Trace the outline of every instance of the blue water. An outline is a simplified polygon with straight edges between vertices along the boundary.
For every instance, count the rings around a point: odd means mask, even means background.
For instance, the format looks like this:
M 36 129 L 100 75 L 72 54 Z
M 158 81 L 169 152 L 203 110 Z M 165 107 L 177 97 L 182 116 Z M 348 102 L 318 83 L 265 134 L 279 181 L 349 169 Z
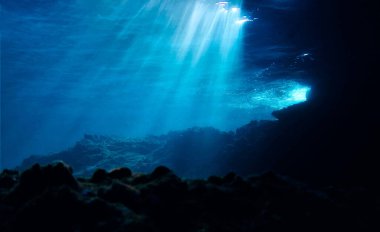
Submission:
M 307 65 L 314 60 L 311 50 L 290 40 L 285 36 L 287 29 L 277 25 L 283 18 L 297 14 L 297 1 L 259 1 L 248 4 L 239 0 L 227 3 L 210 0 L 144 0 L 140 1 L 124 0 L 57 0 L 53 1 L 3 0 L 1 4 L 1 150 L 3 167 L 15 166 L 24 158 L 32 154 L 45 154 L 62 150 L 71 145 L 86 133 L 107 135 L 139 137 L 151 134 L 160 134 L 196 126 L 212 126 L 221 130 L 233 130 L 253 120 L 272 119 L 271 112 L 306 100 L 309 91 Z

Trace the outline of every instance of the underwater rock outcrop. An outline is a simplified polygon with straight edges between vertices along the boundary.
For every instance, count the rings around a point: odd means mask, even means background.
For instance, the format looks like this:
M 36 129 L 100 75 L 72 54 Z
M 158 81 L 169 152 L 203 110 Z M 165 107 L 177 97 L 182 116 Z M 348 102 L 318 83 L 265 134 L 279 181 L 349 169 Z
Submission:
M 338 189 L 332 188 L 316 190 L 311 190 L 300 184 L 273 173 L 243 178 L 231 173 L 224 176 L 212 176 L 207 179 L 189 180 L 180 179 L 168 168 L 161 166 L 149 174 L 130 173 L 124 168 L 109 173 L 105 172 L 102 181 L 95 181 L 91 178 L 76 178 L 71 175 L 71 168 L 61 162 L 44 166 L 34 166 L 21 173 L 7 170 L 0 175 L 0 183 L 9 183 L 8 176 L 13 180 L 12 184 L 0 185 L 0 231 L 7 231 L 153 231 L 216 231 L 221 232 L 260 231 L 370 231 L 376 223 L 374 197 L 363 189 Z
M 151 168 L 151 162 L 149 154 L 162 146 L 164 141 L 162 138 L 153 136 L 142 139 L 121 139 L 104 136 L 90 135 L 87 134 L 71 148 L 64 151 L 44 156 L 32 156 L 24 160 L 20 167 L 21 170 L 25 169 L 36 163 L 43 164 L 47 164 L 56 161 L 63 161 L 70 164 L 75 171 L 75 175 L 91 175 L 96 169 L 101 168 L 108 170 L 122 166 L 133 167 L 134 170 L 141 171 L 145 171 Z
M 193 128 L 182 131 L 176 131 L 160 136 L 152 136 L 141 139 L 120 139 L 103 136 L 86 135 L 70 149 L 55 154 L 44 156 L 33 156 L 25 160 L 19 169 L 24 171 L 35 163 L 46 164 L 60 160 L 72 165 L 77 176 L 91 176 L 93 172 L 97 170 L 93 176 L 95 183 L 109 175 L 122 179 L 130 174 L 130 170 L 124 169 L 114 169 L 121 166 L 126 166 L 138 172 L 151 172 L 156 166 L 164 165 L 175 171 L 179 176 L 187 178 L 205 178 L 211 175 L 221 175 L 232 171 L 243 176 L 258 174 L 272 170 L 284 175 L 312 184 L 323 186 L 340 184 L 347 185 L 353 185 L 378 186 L 369 173 L 377 168 L 364 168 L 370 162 L 364 162 L 366 156 L 371 153 L 365 140 L 353 135 L 349 128 L 342 128 L 334 129 L 332 128 L 345 125 L 330 118 L 317 106 L 313 102 L 296 105 L 274 113 L 279 121 L 253 121 L 233 132 L 223 132 L 213 128 Z
M 221 155 L 227 151 L 227 147 L 234 142 L 234 132 L 222 132 L 213 128 L 193 128 L 183 131 L 174 131 L 161 136 L 151 136 L 141 139 L 125 139 L 102 136 L 90 135 L 86 135 L 71 148 L 65 151 L 45 156 L 32 156 L 24 160 L 19 169 L 24 170 L 36 163 L 43 164 L 47 164 L 54 161 L 63 161 L 73 166 L 76 175 L 82 175 L 90 176 L 97 169 L 104 169 L 109 171 L 120 166 L 127 166 L 136 171 L 143 172 L 151 172 L 156 166 L 163 165 L 168 166 L 181 176 L 192 177 L 205 177 L 212 174 L 217 174 L 229 172 L 219 165 Z M 114 170 L 111 175 L 119 175 L 127 170 Z

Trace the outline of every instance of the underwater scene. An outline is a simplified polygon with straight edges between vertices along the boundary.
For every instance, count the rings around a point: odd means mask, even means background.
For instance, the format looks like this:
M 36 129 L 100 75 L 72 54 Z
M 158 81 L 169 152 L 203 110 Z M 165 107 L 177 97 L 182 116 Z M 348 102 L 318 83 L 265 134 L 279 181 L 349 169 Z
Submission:
M 310 88 L 308 68 L 313 64 L 313 47 L 297 43 L 289 38 L 289 33 L 298 33 L 294 25 L 282 22 L 297 17 L 298 8 L 305 7 L 292 1 L 253 2 L 250 6 L 241 1 L 221 2 L 205 0 L 194 1 L 174 0 L 113 1 L 111 5 L 109 0 L 24 1 L 3 1 L 2 6 L 2 145 L 3 163 L 5 167 L 15 166 L 31 154 L 46 154 L 66 149 L 82 138 L 84 134 L 139 138 L 151 135 L 160 135 L 177 130 L 183 130 L 194 127 L 211 127 L 224 131 L 233 131 L 253 120 L 275 120 L 271 112 L 305 101 Z
M 219 232 L 261 232 L 380 231 L 378 220 L 380 213 L 378 166 L 380 120 L 378 90 L 379 64 L 378 7 L 370 0 L 119 0 L 0 0 L 0 105 L 0 231 L 44 231 Z

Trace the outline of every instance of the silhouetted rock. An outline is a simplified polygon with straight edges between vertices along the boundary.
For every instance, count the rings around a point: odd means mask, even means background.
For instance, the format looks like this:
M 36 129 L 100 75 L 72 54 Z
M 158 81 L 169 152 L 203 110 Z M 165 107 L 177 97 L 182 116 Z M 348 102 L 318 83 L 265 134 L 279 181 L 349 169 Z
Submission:
M 15 221 L 8 226 L 13 231 L 22 231 L 38 229 L 40 231 L 111 231 L 119 229 L 123 227 L 125 214 L 133 214 L 130 212 L 124 212 L 124 210 L 116 207 L 104 201 L 97 198 L 92 199 L 87 202 L 80 197 L 78 193 L 67 187 L 62 187 L 53 191 L 51 190 L 46 192 L 34 199 L 30 201 L 23 207 L 21 209 L 15 217 Z
M 9 170 L 5 169 L 0 175 L 0 188 L 4 188 L 9 189 L 13 187 L 16 183 L 18 178 L 19 178 L 19 172 L 17 171 Z
M 211 176 L 207 179 L 208 181 L 209 182 L 213 184 L 219 185 L 223 183 L 223 179 L 221 177 L 215 176 Z
M 72 175 L 72 169 L 67 165 L 61 162 L 41 167 L 40 165 L 36 164 L 32 168 L 25 171 L 21 173 L 20 180 L 20 188 L 34 188 L 29 185 L 45 187 L 65 185 L 69 186 L 73 188 L 78 188 L 78 183 Z
M 18 203 L 22 203 L 32 198 L 50 188 L 56 188 L 62 186 L 66 186 L 75 190 L 79 189 L 79 185 L 75 178 L 72 176 L 70 168 L 66 164 L 62 163 L 57 163 L 45 166 L 41 166 L 37 164 L 34 165 L 29 169 L 21 173 L 20 178 L 18 182 L 7 197 L 7 200 Z
M 111 178 L 105 170 L 97 170 L 90 179 L 84 178 L 75 179 L 71 175 L 68 167 L 61 163 L 44 166 L 35 165 L 21 174 L 22 178 L 14 178 L 15 184 L 14 189 L 4 188 L 0 189 L 0 231 L 130 231 L 135 232 L 150 231 L 154 232 L 167 231 L 224 231 L 228 232 L 263 231 L 341 231 L 368 231 L 377 226 L 376 213 L 379 207 L 374 204 L 376 196 L 367 189 L 359 188 L 350 189 L 334 188 L 312 190 L 293 181 L 291 182 L 275 173 L 270 172 L 245 179 L 234 173 L 229 173 L 223 177 L 212 176 L 205 180 L 182 180 L 166 167 L 158 167 L 150 174 L 135 174 L 126 178 Z M 6 175 L 17 176 L 17 172 L 5 171 Z M 130 170 L 121 168 L 119 170 Z
M 138 211 L 139 203 L 141 206 L 141 202 L 140 194 L 139 190 L 129 185 L 118 182 L 113 182 L 110 187 L 106 188 L 99 192 L 99 196 L 104 199 L 110 202 L 121 203 L 125 205 L 125 206 L 135 210 L 136 211 Z
M 144 195 L 150 195 L 152 198 L 155 195 L 162 200 L 166 199 L 165 200 L 169 199 L 174 201 L 181 194 L 185 191 L 187 187 L 186 183 L 182 182 L 180 178 L 175 175 L 170 170 L 165 167 L 161 167 L 156 168 L 156 170 L 149 176 L 149 180 L 141 185 L 140 186 L 141 193 Z
M 171 171 L 169 168 L 168 168 L 164 166 L 160 166 L 158 167 L 152 172 L 150 176 L 152 177 L 150 178 L 156 179 L 154 178 L 158 178 L 165 175 L 172 172 Z
M 106 170 L 102 169 L 97 169 L 94 173 L 91 178 L 91 182 L 96 183 L 100 183 L 105 182 L 108 178 L 108 174 Z
M 132 171 L 128 168 L 118 168 L 111 170 L 108 175 L 110 178 L 117 179 L 122 179 L 127 178 L 132 176 Z

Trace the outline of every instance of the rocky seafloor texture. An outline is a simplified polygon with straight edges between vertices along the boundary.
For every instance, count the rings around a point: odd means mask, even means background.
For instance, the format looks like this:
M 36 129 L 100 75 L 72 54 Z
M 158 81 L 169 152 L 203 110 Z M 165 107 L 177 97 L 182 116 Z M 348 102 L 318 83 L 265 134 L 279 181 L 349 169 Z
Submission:
M 47 155 L 36 155 L 25 159 L 19 168 L 23 170 L 29 167 L 35 163 L 46 164 L 57 161 L 63 161 L 71 165 L 75 171 L 75 175 L 87 176 L 91 175 L 94 170 L 101 168 L 108 170 L 121 166 L 126 166 L 138 172 L 149 172 L 159 165 L 165 165 L 172 169 L 181 177 L 195 178 L 206 177 L 210 175 L 221 175 L 230 171 L 244 171 L 241 165 L 241 159 L 251 158 L 251 164 L 257 157 L 260 147 L 259 143 L 263 144 L 263 139 L 267 138 L 271 134 L 265 134 L 277 123 L 273 121 L 253 121 L 248 125 L 239 129 L 235 132 L 224 132 L 210 127 L 202 128 L 192 128 L 182 131 L 173 131 L 160 136 L 150 136 L 138 139 L 134 138 L 121 138 L 93 135 L 86 135 L 72 147 L 64 151 Z M 252 173 L 251 167 L 248 174 Z M 233 162 L 236 158 L 239 162 Z M 254 171 L 262 171 L 255 168 Z
M 21 173 L 17 171 L 5 170 L 0 174 L 0 231 L 181 231 L 214 232 L 234 231 L 376 231 L 377 222 L 376 218 L 378 205 L 375 196 L 365 189 L 347 189 L 329 188 L 312 190 L 301 184 L 272 173 L 242 178 L 232 172 L 222 177 L 212 176 L 207 179 L 187 180 L 179 178 L 168 168 L 160 166 L 148 174 L 133 173 L 129 168 L 119 168 L 108 172 L 102 169 L 96 170 L 90 178 L 76 178 L 72 175 L 73 169 L 64 163 L 59 162 L 43 166 L 35 165 Z

